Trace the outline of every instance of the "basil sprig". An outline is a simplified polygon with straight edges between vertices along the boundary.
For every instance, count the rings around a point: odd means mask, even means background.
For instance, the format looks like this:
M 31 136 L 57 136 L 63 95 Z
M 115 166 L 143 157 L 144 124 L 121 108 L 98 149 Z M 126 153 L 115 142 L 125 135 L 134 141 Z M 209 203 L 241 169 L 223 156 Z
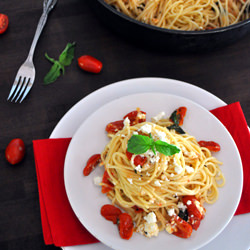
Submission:
M 127 151 L 136 155 L 144 153 L 150 149 L 156 154 L 156 150 L 161 153 L 167 156 L 170 156 L 180 152 L 180 149 L 176 146 L 160 140 L 154 141 L 150 133 L 150 137 L 143 135 L 134 135 L 128 140 Z
M 48 85 L 49 84 L 53 82 L 62 74 L 64 74 L 65 70 L 65 66 L 69 66 L 71 63 L 74 57 L 75 46 L 76 46 L 75 42 L 71 43 L 68 43 L 66 47 L 60 55 L 58 60 L 52 59 L 54 58 L 49 57 L 47 53 L 45 55 L 46 58 L 53 64 L 50 70 L 46 75 L 44 78 L 44 84 Z

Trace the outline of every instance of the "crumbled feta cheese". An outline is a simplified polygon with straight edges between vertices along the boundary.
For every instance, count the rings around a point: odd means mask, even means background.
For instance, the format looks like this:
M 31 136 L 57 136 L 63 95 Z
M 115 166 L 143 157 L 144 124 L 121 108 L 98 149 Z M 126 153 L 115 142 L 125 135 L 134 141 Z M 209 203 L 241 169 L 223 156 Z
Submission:
M 138 135 L 138 133 L 139 132 L 135 131 L 134 130 L 133 135 Z
M 155 163 L 159 162 L 160 159 L 159 152 L 156 152 L 156 156 L 153 151 L 149 149 L 144 155 L 149 159 L 150 163 Z
M 160 187 L 161 185 L 162 184 L 158 181 L 160 180 L 156 180 L 154 183 L 154 185 Z
M 138 130 L 141 131 L 146 134 L 147 134 L 151 133 L 152 129 L 152 126 L 150 124 L 146 124 L 144 125 Z
M 174 173 L 171 173 L 170 176 L 173 177 L 175 176 Z
M 159 230 L 158 225 L 155 223 L 145 223 L 144 226 L 144 230 L 145 236 L 149 238 L 153 236 L 158 236 Z
M 127 178 L 127 179 L 131 185 L 132 183 L 133 185 L 133 179 L 131 178 Z
M 191 205 L 192 202 L 189 200 L 187 201 L 187 205 Z
M 146 175 L 149 176 L 150 176 L 150 173 L 146 172 Z
M 154 212 L 152 212 L 148 213 L 145 217 L 144 215 L 144 220 L 146 220 L 148 224 L 149 223 L 153 223 L 157 222 L 156 216 Z
M 165 112 L 161 111 L 163 112 L 161 112 L 155 116 L 151 118 L 153 122 L 157 122 L 162 119 L 164 118 L 165 114 Z
M 200 202 L 196 200 L 194 203 L 195 203 L 195 205 L 201 214 L 202 214 L 206 213 L 204 212 L 204 208 L 201 206 Z
M 187 208 L 186 205 L 183 204 L 183 202 L 178 202 L 178 204 L 177 205 L 180 210 L 184 212 L 186 209 Z
M 169 216 L 171 216 L 175 215 L 175 211 L 174 208 L 169 209 L 167 211 Z
M 167 142 L 166 138 L 166 134 L 165 133 L 161 131 L 156 129 L 155 132 L 156 130 L 157 136 L 159 139 L 160 140 L 166 142 Z
M 98 186 L 99 186 L 102 181 L 102 177 L 101 176 L 98 176 L 94 177 L 94 184 Z
M 123 122 L 124 126 L 125 127 L 131 126 L 130 125 L 130 121 L 128 117 L 126 117 Z
M 194 168 L 187 165 L 185 165 L 185 170 L 186 168 L 187 173 L 193 173 L 194 172 Z
M 174 157 L 174 162 L 173 162 L 175 166 L 175 172 L 178 174 L 180 174 L 183 170 L 182 166 L 177 163 Z
M 180 165 L 176 165 L 175 167 L 175 171 L 178 175 L 179 174 L 183 171 L 183 169 Z
M 135 169 L 137 172 L 141 172 L 142 170 L 141 171 L 141 166 L 139 165 L 135 167 Z

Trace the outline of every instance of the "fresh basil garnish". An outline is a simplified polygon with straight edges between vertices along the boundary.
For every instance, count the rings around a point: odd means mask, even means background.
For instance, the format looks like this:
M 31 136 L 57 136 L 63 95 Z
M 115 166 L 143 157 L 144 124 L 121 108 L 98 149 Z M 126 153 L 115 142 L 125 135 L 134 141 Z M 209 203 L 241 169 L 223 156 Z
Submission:
M 167 156 L 170 156 L 180 152 L 180 149 L 176 146 L 160 140 L 154 141 L 151 135 L 150 136 L 150 137 L 143 135 L 134 135 L 128 140 L 127 151 L 129 152 L 137 155 L 138 154 L 142 154 L 149 150 L 150 148 L 156 155 L 156 150 L 161 153 Z

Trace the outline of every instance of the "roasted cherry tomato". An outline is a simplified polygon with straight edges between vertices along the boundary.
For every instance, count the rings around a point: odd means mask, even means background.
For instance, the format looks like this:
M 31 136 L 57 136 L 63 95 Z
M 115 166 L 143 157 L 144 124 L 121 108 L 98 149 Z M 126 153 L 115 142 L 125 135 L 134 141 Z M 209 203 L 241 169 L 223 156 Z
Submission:
M 101 61 L 91 56 L 87 55 L 84 55 L 78 58 L 78 64 L 80 68 L 86 71 L 93 73 L 100 73 L 100 70 L 101 72 L 103 66 Z
M 133 111 L 124 116 L 123 120 L 124 118 L 125 120 L 128 116 L 128 118 L 130 121 L 130 125 L 133 125 L 147 121 L 146 120 L 146 112 L 142 111 L 134 110 L 136 111 Z
M 102 193 L 106 193 L 112 190 L 114 186 L 112 182 L 109 181 L 109 177 L 110 178 L 108 173 L 105 169 L 104 175 L 103 173 L 102 183 L 105 185 L 102 185 Z
M 130 215 L 126 213 L 123 213 L 119 215 L 119 222 L 118 226 L 120 235 L 122 239 L 126 239 L 127 240 L 131 238 L 132 237 L 134 228 L 133 221 Z
M 88 160 L 86 165 L 83 171 L 84 176 L 88 176 L 92 171 L 101 161 L 101 156 L 100 154 L 96 154 L 92 156 L 88 159 Z
M 209 149 L 209 150 L 213 152 L 217 152 L 220 151 L 220 145 L 217 143 L 213 141 L 200 141 L 197 143 L 201 146 L 199 147 L 205 147 Z
M 187 206 L 188 218 L 188 222 L 192 227 L 195 230 L 197 230 L 200 225 L 200 221 L 204 218 L 205 214 L 205 209 L 200 203 L 198 199 L 194 196 L 184 196 L 182 199 L 183 203 Z
M 175 215 L 171 217 L 170 222 L 171 226 L 175 227 L 174 228 L 174 232 L 172 233 L 176 236 L 183 238 L 189 238 L 191 236 L 192 232 L 192 226 L 184 220 L 182 219 L 178 216 Z
M 124 125 L 123 120 L 119 120 L 119 121 L 112 122 L 107 125 L 105 130 L 109 133 L 114 134 L 118 132 L 118 131 L 123 129 Z
M 143 209 L 135 205 L 136 206 L 131 207 L 135 210 L 136 213 L 140 213 L 144 211 Z
M 5 155 L 6 159 L 9 163 L 13 165 L 17 164 L 22 161 L 25 155 L 25 146 L 23 140 L 19 138 L 18 138 L 11 140 L 7 147 L 6 146 Z
M 117 224 L 119 217 L 120 214 L 122 214 L 122 211 L 118 208 L 113 205 L 107 204 L 105 205 L 103 205 L 101 209 L 101 215 L 106 219 L 111 221 L 115 224 Z
M 8 16 L 4 14 L 0 14 L 0 34 L 4 33 L 7 29 L 8 27 L 9 21 Z
M 170 120 L 175 123 L 175 124 L 180 126 L 183 125 L 184 118 L 186 114 L 187 108 L 185 107 L 180 107 L 172 113 L 170 117 Z
M 142 166 L 147 162 L 147 158 L 143 156 L 139 155 L 137 155 L 136 157 L 135 155 L 134 161 L 134 165 L 137 166 L 139 165 Z M 127 151 L 126 152 L 127 157 L 130 161 L 131 159 L 133 154 Z

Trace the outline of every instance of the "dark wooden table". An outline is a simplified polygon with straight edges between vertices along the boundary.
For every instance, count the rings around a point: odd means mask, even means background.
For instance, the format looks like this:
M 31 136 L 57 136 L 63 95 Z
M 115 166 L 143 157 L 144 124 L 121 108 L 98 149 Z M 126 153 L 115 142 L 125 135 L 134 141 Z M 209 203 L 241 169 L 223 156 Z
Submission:
M 0 249 L 12 250 L 17 249 L 57 249 L 52 246 L 45 246 L 43 240 L 40 216 L 37 182 L 33 155 L 32 140 L 36 139 L 47 138 L 61 118 L 74 104 L 98 88 L 120 80 L 139 77 L 166 77 L 186 81 L 209 91 L 228 103 L 240 101 L 248 123 L 250 123 L 250 89 L 249 85 L 250 73 L 250 34 L 243 39 L 228 47 L 208 53 L 190 54 L 182 54 L 154 51 L 146 49 L 125 41 L 103 25 L 83 0 L 60 0 L 55 9 L 51 13 L 36 49 L 34 59 L 37 74 L 34 86 L 25 101 L 21 104 L 16 104 L 6 101 L 17 70 L 26 57 L 41 13 L 42 1 L 20 0 L 1 0 L 0 7 L 0 12 L 7 14 L 10 20 L 9 30 L 0 37 L 0 157 Z M 56 58 L 68 42 L 76 41 L 76 58 L 84 54 L 89 54 L 96 57 L 102 61 L 104 65 L 102 73 L 98 75 L 89 74 L 80 70 L 77 65 L 77 60 L 73 61 L 72 65 L 66 69 L 66 73 L 54 83 L 47 86 L 43 85 L 43 78 L 51 66 L 44 56 L 45 52 Z M 23 138 L 28 151 L 23 162 L 15 167 L 9 165 L 5 160 L 4 151 L 10 140 L 17 137 Z

